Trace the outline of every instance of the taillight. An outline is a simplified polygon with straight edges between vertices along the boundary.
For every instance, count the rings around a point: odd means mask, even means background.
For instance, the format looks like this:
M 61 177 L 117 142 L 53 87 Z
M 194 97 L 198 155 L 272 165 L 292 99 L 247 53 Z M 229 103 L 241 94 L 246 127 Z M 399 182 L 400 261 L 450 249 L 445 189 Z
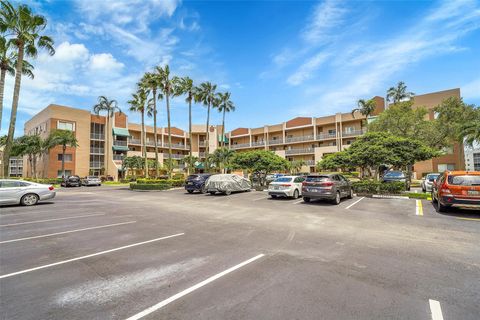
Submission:
M 451 194 L 451 192 L 446 184 L 447 183 L 444 183 L 441 188 L 440 191 L 441 194 Z
M 290 184 L 281 184 L 281 186 L 286 187 L 288 187 L 292 185 Z
M 49 188 L 47 188 L 51 191 L 55 189 L 54 188 L 53 186 L 49 186 Z
M 335 184 L 332 182 L 325 182 L 320 185 L 322 186 L 332 186 Z
M 304 181 L 303 183 L 302 181 L 302 186 L 306 186 L 307 184 L 308 183 Z

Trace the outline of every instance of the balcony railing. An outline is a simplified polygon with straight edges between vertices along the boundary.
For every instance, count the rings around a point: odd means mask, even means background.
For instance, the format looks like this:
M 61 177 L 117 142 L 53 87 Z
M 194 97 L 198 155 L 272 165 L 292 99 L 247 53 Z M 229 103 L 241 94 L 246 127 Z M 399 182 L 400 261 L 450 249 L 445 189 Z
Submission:
M 305 154 L 314 153 L 314 149 L 312 148 L 305 148 L 301 149 L 293 149 L 287 150 L 285 151 L 286 155 L 299 154 Z
M 175 144 L 173 143 L 171 144 L 172 148 L 181 149 L 186 149 L 189 147 L 184 144 L 177 143 Z M 169 146 L 169 143 L 164 143 L 163 147 L 166 148 L 170 147 Z
M 232 144 L 231 147 L 233 149 L 238 149 L 243 148 L 250 147 L 250 143 L 244 143 L 240 144 Z
M 252 142 L 252 147 L 255 146 L 263 146 L 265 145 L 265 141 L 255 141 L 257 142 Z
M 90 153 L 93 154 L 104 154 L 104 148 L 100 148 L 92 147 L 90 149 Z
M 102 168 L 104 164 L 103 162 L 98 162 L 96 161 L 92 162 L 91 160 L 90 164 L 90 168 L 97 169 L 98 169 Z
M 127 144 L 127 141 L 118 140 L 114 140 L 114 145 L 117 146 L 127 146 L 128 142 Z
M 205 158 L 205 152 L 199 152 L 199 157 L 201 158 Z
M 336 133 L 322 133 L 317 135 L 317 140 L 328 139 L 336 138 Z
M 171 157 L 173 159 L 183 159 L 185 156 L 181 154 L 172 154 Z M 163 157 L 167 159 L 169 158 L 169 154 L 167 153 L 162 154 L 165 156 Z
M 139 139 L 130 139 L 127 141 L 131 144 L 135 144 L 139 145 L 141 144 L 141 140 Z
M 206 142 L 204 141 L 200 141 L 199 143 L 199 147 L 205 147 L 206 146 Z
M 363 130 L 356 130 L 348 132 L 343 132 L 342 135 L 344 137 L 348 137 L 360 135 L 364 134 L 366 132 Z
M 285 139 L 286 143 L 299 142 L 306 141 L 310 141 L 314 139 L 314 136 L 312 135 L 306 135 L 304 136 L 295 137 L 287 138 Z
M 274 145 L 283 144 L 283 139 L 275 139 L 273 140 L 269 140 L 268 143 L 270 145 Z
M 306 166 L 314 166 L 315 164 L 315 160 L 308 160 L 304 161 Z
M 90 139 L 99 140 L 104 140 L 105 137 L 104 134 L 98 133 L 91 133 L 90 135 Z
M 124 157 L 123 155 L 119 154 L 113 154 L 113 160 L 122 161 Z

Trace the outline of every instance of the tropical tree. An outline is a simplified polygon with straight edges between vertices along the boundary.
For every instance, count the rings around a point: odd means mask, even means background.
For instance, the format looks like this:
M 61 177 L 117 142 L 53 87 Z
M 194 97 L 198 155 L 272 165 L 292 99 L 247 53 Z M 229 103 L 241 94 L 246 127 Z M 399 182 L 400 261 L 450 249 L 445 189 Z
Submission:
M 392 101 L 394 105 L 395 104 L 404 100 L 412 98 L 415 94 L 413 92 L 409 92 L 407 91 L 407 87 L 403 81 L 399 81 L 396 87 L 390 87 L 387 91 L 387 101 Z
M 144 74 L 141 80 L 141 86 L 147 90 L 147 97 L 151 92 L 152 97 L 149 101 L 149 105 L 151 106 L 151 110 L 148 113 L 149 116 L 153 116 L 154 138 L 154 144 L 155 160 L 154 164 L 155 168 L 155 175 L 157 178 L 159 174 L 158 145 L 157 120 L 157 113 L 156 100 L 162 98 L 162 95 L 157 95 L 157 91 L 159 86 L 159 75 L 154 72 L 148 72 Z
M 144 166 L 146 168 L 145 172 L 145 176 L 148 177 L 148 167 L 147 158 L 146 143 L 145 120 L 145 113 L 149 111 L 149 106 L 147 103 L 147 92 L 142 86 L 138 85 L 136 94 L 132 94 L 132 99 L 128 101 L 130 106 L 129 110 L 135 112 L 139 112 L 141 115 L 141 136 L 142 156 L 145 162 Z
M 303 166 L 306 164 L 304 160 L 294 160 L 289 163 L 289 171 L 293 174 L 298 174 Z
M 187 173 L 190 174 L 191 170 L 191 169 L 195 168 L 196 163 L 199 161 L 199 158 L 195 156 L 189 155 L 188 155 L 184 157 L 183 160 L 187 168 Z
M 232 101 L 230 100 L 231 94 L 230 92 L 227 92 L 223 93 L 218 93 L 218 98 L 219 102 L 218 107 L 218 111 L 222 113 L 222 123 L 221 146 L 225 147 L 225 114 L 231 112 L 235 111 L 235 107 Z
M 60 130 L 56 129 L 48 137 L 46 141 L 46 145 L 50 148 L 57 146 L 62 146 L 62 163 L 61 167 L 62 173 L 62 177 L 65 177 L 65 153 L 67 147 L 78 147 L 78 142 L 73 131 L 65 130 Z
M 372 115 L 375 110 L 376 106 L 375 101 L 372 99 L 367 100 L 361 99 L 357 102 L 358 107 L 354 109 L 353 109 L 351 113 L 354 118 L 356 114 L 354 113 L 359 112 L 367 118 Z
M 183 94 L 187 95 L 185 100 L 189 106 L 189 139 L 190 143 L 189 156 L 192 157 L 192 102 L 194 99 L 195 92 L 195 88 L 193 85 L 193 80 L 188 77 L 178 78 L 178 85 L 174 88 L 178 91 L 174 94 L 178 96 Z M 190 166 L 187 166 L 187 173 L 190 173 Z
M 37 170 L 36 172 L 37 162 L 38 158 L 46 151 L 50 148 L 43 139 L 38 135 L 26 135 L 15 139 L 12 149 L 12 156 L 27 156 L 29 164 L 30 170 L 30 176 L 37 179 Z
M 261 186 L 265 185 L 266 177 L 270 172 L 279 171 L 288 169 L 289 163 L 285 158 L 279 156 L 272 151 L 262 150 L 253 150 L 255 151 L 239 152 L 235 153 L 231 160 L 231 164 L 233 168 L 247 170 L 250 174 L 254 173 L 258 175 Z
M 130 157 L 125 157 L 122 163 L 123 166 L 132 173 L 132 171 L 136 177 L 136 173 L 134 170 L 142 169 L 144 166 L 144 158 L 143 158 L 139 156 L 128 156 Z
M 105 96 L 99 96 L 97 103 L 93 107 L 93 112 L 97 115 L 105 111 L 106 115 L 105 140 L 105 146 L 106 144 L 105 153 L 105 171 L 108 176 L 108 170 L 110 157 L 110 153 L 111 149 L 109 146 L 109 141 L 110 133 L 112 129 L 110 126 L 113 122 L 113 118 L 116 112 L 122 112 L 118 106 L 118 102 L 114 99 L 110 100 Z
M 42 34 L 47 24 L 47 20 L 41 15 L 34 14 L 28 6 L 21 4 L 16 8 L 7 1 L 0 1 L 0 32 L 10 39 L 17 51 L 17 56 L 15 70 L 15 79 L 10 121 L 6 145 L 4 151 L 4 175 L 7 176 L 9 171 L 9 161 L 15 130 L 16 121 L 20 92 L 21 82 L 24 60 L 25 56 L 35 58 L 38 53 L 38 48 L 44 48 L 52 56 L 55 52 L 53 45 L 53 40 L 49 37 Z
M 209 155 L 209 163 L 215 164 L 215 165 L 222 173 L 226 173 L 226 172 L 230 165 L 231 160 L 232 160 L 235 153 L 235 151 L 224 147 L 219 147 L 221 148 L 216 149 L 213 153 Z
M 475 116 L 471 119 L 470 119 L 463 124 L 460 133 L 462 137 L 463 135 L 464 140 L 467 145 L 472 146 L 476 143 L 480 143 L 480 109 L 476 109 Z
M 196 93 L 195 97 L 195 101 L 201 103 L 207 107 L 206 133 L 206 137 L 207 139 L 206 144 L 206 148 L 205 157 L 207 165 L 205 166 L 208 171 L 208 160 L 207 162 L 209 151 L 209 139 L 210 135 L 209 134 L 210 130 L 209 129 L 210 111 L 211 107 L 217 104 L 217 101 L 215 91 L 217 86 L 209 82 L 205 82 L 200 84 L 195 91 Z

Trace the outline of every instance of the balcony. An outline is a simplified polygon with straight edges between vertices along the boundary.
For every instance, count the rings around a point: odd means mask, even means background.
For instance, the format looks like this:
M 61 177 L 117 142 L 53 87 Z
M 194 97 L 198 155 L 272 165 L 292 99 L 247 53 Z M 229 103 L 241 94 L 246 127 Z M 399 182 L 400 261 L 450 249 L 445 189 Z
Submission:
M 141 145 L 141 140 L 139 139 L 130 139 L 129 138 L 128 143 L 131 144 Z
M 343 132 L 342 135 L 343 138 L 348 137 L 361 135 L 365 133 L 365 131 L 363 130 L 356 130 L 348 132 Z
M 200 141 L 199 143 L 199 147 L 205 147 L 206 146 L 206 142 L 204 141 Z
M 317 140 L 331 139 L 335 139 L 336 137 L 336 133 L 321 133 L 317 135 Z
M 205 152 L 199 152 L 199 158 L 205 158 Z
M 91 133 L 90 135 L 90 139 L 95 140 L 104 140 L 105 137 L 104 134 L 100 133 Z
M 90 149 L 90 153 L 93 154 L 104 154 L 104 148 L 91 147 Z
M 113 160 L 122 161 L 123 161 L 124 156 L 120 154 L 113 154 Z
M 275 139 L 273 140 L 269 140 L 268 143 L 270 145 L 274 145 L 283 144 L 283 139 Z
M 172 143 L 171 146 L 172 148 L 179 149 L 188 149 L 188 146 L 184 145 L 186 144 L 175 143 L 177 144 Z M 169 148 L 170 144 L 168 143 L 164 143 L 163 147 L 165 148 Z
M 231 149 L 235 149 L 246 148 L 250 147 L 250 143 L 245 143 L 241 144 L 233 144 L 231 145 Z
M 171 157 L 173 159 L 180 160 L 178 159 L 183 159 L 185 156 L 181 154 L 172 154 Z M 163 153 L 164 158 L 167 159 L 169 158 L 169 154 L 167 153 Z
M 285 140 L 286 143 L 301 142 L 314 140 L 314 136 L 312 135 L 305 135 L 307 136 L 302 136 L 287 138 Z
M 315 160 L 308 160 L 304 161 L 306 166 L 314 166 L 316 165 Z
M 255 141 L 257 142 L 252 142 L 252 147 L 261 146 L 265 146 L 265 141 Z
M 95 161 L 96 162 L 90 162 L 90 168 L 93 169 L 98 169 L 102 168 L 104 163 L 103 162 L 99 162 Z
M 285 150 L 285 154 L 287 155 L 302 154 L 310 154 L 314 153 L 314 149 L 312 148 L 305 148 L 301 149 L 295 149 Z
M 116 146 L 122 146 L 126 147 L 128 143 L 126 142 L 128 141 L 118 140 L 114 140 L 114 141 L 113 145 Z
M 154 146 L 154 141 L 146 141 L 145 145 L 148 146 Z M 157 141 L 157 147 L 161 147 L 162 145 L 161 141 Z

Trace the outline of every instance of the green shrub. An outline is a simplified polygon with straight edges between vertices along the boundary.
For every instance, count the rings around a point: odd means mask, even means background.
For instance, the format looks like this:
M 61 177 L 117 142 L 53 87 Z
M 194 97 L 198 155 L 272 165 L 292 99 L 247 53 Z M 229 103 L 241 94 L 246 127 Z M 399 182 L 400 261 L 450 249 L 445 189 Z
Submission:
M 178 180 L 183 179 L 181 180 L 185 179 L 185 175 L 182 173 L 175 173 L 174 175 L 173 173 L 172 180 Z
M 26 177 L 28 178 L 21 178 L 22 180 L 29 181 L 42 184 L 59 184 L 62 182 L 62 178 L 40 178 L 36 179 L 34 178 L 30 178 Z
M 184 186 L 185 180 L 183 179 L 137 179 L 137 183 L 140 184 L 165 184 L 170 185 L 174 187 L 180 187 Z
M 431 195 L 426 193 L 416 193 L 410 192 L 412 193 L 407 193 L 407 195 L 409 198 L 416 199 L 421 199 L 430 200 Z
M 398 194 L 402 193 L 405 189 L 405 184 L 402 182 L 394 182 L 384 183 L 372 180 L 362 180 L 351 183 L 355 193 L 360 194 Z
M 146 184 L 134 183 L 130 183 L 130 189 L 135 190 L 167 190 L 171 188 L 172 186 L 171 184 L 167 183 L 154 183 Z

